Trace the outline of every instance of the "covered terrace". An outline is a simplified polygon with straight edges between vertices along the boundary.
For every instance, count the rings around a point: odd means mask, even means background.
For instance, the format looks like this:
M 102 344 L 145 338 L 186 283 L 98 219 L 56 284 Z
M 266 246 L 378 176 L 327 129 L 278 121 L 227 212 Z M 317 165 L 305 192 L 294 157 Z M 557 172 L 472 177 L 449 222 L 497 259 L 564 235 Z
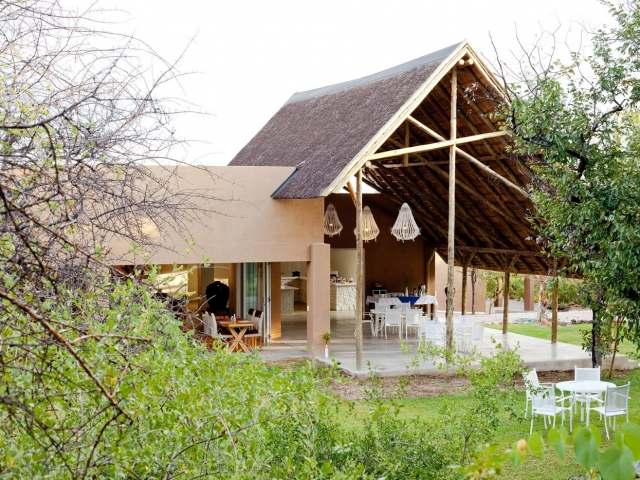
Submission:
M 504 93 L 493 74 L 466 41 L 409 62 L 357 80 L 295 94 L 238 154 L 229 165 L 294 166 L 296 171 L 272 196 L 280 200 L 324 197 L 348 189 L 356 207 L 356 231 L 360 231 L 362 208 L 362 184 L 368 185 L 397 205 L 408 203 L 421 230 L 420 235 L 427 247 L 425 281 L 428 293 L 433 293 L 430 272 L 434 255 L 438 253 L 448 264 L 448 286 L 453 286 L 453 265 L 463 268 L 462 303 L 464 312 L 465 305 L 467 269 L 473 267 L 504 272 L 507 298 L 510 273 L 554 275 L 554 261 L 543 254 L 535 232 L 535 211 L 527 190 L 532 176 L 527 160 L 512 154 L 510 132 L 503 129 L 498 114 Z M 357 299 L 364 299 L 365 289 L 362 239 L 360 234 L 353 243 L 359 253 Z M 447 341 L 450 342 L 454 288 L 449 288 L 447 315 Z M 362 367 L 362 334 L 356 321 L 356 348 L 357 370 Z M 508 331 L 508 302 L 504 302 L 503 333 Z M 355 318 L 361 318 L 363 301 L 357 301 Z M 557 309 L 553 309 L 553 330 L 557 329 Z

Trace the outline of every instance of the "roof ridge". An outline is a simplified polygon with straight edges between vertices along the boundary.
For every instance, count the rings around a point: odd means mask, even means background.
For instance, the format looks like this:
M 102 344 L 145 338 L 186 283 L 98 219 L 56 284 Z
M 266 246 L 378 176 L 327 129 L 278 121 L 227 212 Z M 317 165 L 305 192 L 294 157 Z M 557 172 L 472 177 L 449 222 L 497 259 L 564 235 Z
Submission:
M 413 69 L 428 64 L 446 59 L 453 51 L 467 41 L 462 41 L 455 44 L 401 64 L 360 78 L 331 85 L 301 92 L 297 92 L 288 99 L 285 105 L 295 103 L 317 97 L 345 90 L 381 80 Z

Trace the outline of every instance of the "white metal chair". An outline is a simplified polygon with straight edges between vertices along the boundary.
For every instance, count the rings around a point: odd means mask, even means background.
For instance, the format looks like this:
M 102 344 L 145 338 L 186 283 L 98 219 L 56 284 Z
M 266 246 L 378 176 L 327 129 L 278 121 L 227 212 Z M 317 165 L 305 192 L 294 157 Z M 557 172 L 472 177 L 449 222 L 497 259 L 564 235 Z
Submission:
M 469 325 L 474 323 L 476 318 L 472 315 L 459 315 L 458 319 L 459 323 Z M 454 314 L 454 320 L 455 318 L 455 312 Z
M 474 316 L 461 315 L 458 325 L 454 326 L 454 329 L 457 341 L 458 350 L 462 349 L 465 351 L 471 351 L 473 347 L 473 342 L 475 331 Z M 484 322 L 481 322 L 481 330 L 484 330 Z
M 590 408 L 590 410 L 597 411 L 600 415 L 604 417 L 605 428 L 608 440 L 610 438 L 608 428 L 608 418 L 613 416 L 614 420 L 613 428 L 616 429 L 616 417 L 622 415 L 626 415 L 626 421 L 629 421 L 628 405 L 630 382 L 625 385 L 614 387 L 608 387 L 606 393 L 604 400 L 596 400 L 602 405 Z
M 530 434 L 533 432 L 533 424 L 535 416 L 539 415 L 543 416 L 545 428 L 547 428 L 547 418 L 553 417 L 553 422 L 552 426 L 555 427 L 556 417 L 558 413 L 562 414 L 562 424 L 564 424 L 564 412 L 568 410 L 570 418 L 570 431 L 572 431 L 572 418 L 573 412 L 571 405 L 564 407 L 564 397 L 556 398 L 554 386 L 539 386 L 531 391 L 532 399 L 532 408 Z
M 484 355 L 484 335 L 485 321 L 476 321 L 473 325 L 471 340 L 471 345 L 480 343 L 481 349 L 481 354 Z
M 363 312 L 362 315 L 362 319 L 363 329 L 365 323 L 369 323 L 372 336 L 377 336 L 377 332 L 375 328 L 374 327 L 374 320 L 373 315 L 369 312 Z M 354 329 L 354 334 L 355 336 L 356 332 Z
M 252 321 L 257 322 L 257 331 L 251 331 L 251 333 L 246 333 L 243 338 L 252 342 L 252 346 L 257 346 L 258 341 L 262 347 L 263 341 L 263 329 L 265 313 L 261 311 L 256 310 L 254 314 Z
M 387 328 L 390 327 L 398 328 L 399 336 L 402 339 L 402 318 L 401 320 L 402 311 L 399 309 L 388 309 L 385 314 L 384 327 L 385 335 L 385 339 L 387 339 Z
M 528 407 L 532 400 L 532 392 L 536 390 L 540 386 L 554 386 L 554 383 L 540 383 L 537 374 L 535 367 L 523 376 L 525 387 L 526 402 L 525 405 L 525 413 L 524 418 L 527 419 Z M 561 394 L 560 396 L 556 396 L 556 400 L 560 400 L 564 398 Z
M 426 344 L 426 354 L 428 354 L 429 350 L 432 343 L 442 343 L 443 339 L 443 323 L 428 321 L 423 323 L 424 331 L 424 336 Z
M 421 321 L 422 317 L 422 312 L 419 310 L 408 310 L 404 312 L 405 318 L 405 337 L 408 338 L 408 331 L 410 327 L 416 329 L 416 335 L 420 338 Z
M 596 368 L 580 368 L 575 365 L 574 376 L 574 381 L 600 381 L 601 376 L 600 365 Z M 599 393 L 593 394 L 577 393 L 573 397 L 574 405 L 580 403 L 581 422 L 584 418 L 585 406 L 592 400 L 596 400 L 601 401 L 603 396 Z
M 404 312 L 411 310 L 411 303 L 409 302 L 402 302 L 400 306 L 401 310 Z

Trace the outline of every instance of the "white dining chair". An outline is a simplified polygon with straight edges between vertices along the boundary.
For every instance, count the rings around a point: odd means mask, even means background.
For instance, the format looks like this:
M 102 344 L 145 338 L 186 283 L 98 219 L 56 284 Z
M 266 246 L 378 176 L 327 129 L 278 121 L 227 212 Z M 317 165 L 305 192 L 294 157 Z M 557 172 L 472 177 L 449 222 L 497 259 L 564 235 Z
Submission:
M 369 312 L 363 312 L 362 315 L 362 320 L 363 330 L 364 328 L 364 324 L 368 323 L 369 324 L 372 335 L 373 336 L 375 337 L 377 333 L 375 328 L 374 327 L 374 321 L 373 314 Z M 354 334 L 355 336 L 356 332 L 354 329 Z
M 386 310 L 384 323 L 385 339 L 387 339 L 387 328 L 391 327 L 393 328 L 397 328 L 399 333 L 399 337 L 402 338 L 402 317 L 401 319 L 402 311 L 399 309 L 388 309 Z
M 428 354 L 430 347 L 432 343 L 442 343 L 443 339 L 443 330 L 444 326 L 442 323 L 430 321 L 426 321 L 428 322 L 424 322 L 424 336 L 426 344 L 426 354 Z
M 543 416 L 545 428 L 547 428 L 547 418 L 553 417 L 553 422 L 552 426 L 555 427 L 556 417 L 559 413 L 562 415 L 562 424 L 564 424 L 564 412 L 568 410 L 570 418 L 570 433 L 572 430 L 572 419 L 573 411 L 571 405 L 564 407 L 564 398 L 558 399 L 555 394 L 555 386 L 539 386 L 532 390 L 532 406 L 530 435 L 533 431 L 534 416 L 539 415 Z
M 208 317 L 210 336 L 214 338 L 219 340 L 226 341 L 233 339 L 233 335 L 229 334 L 222 334 L 218 332 L 218 328 L 216 319 L 214 314 L 210 313 Z
M 404 312 L 411 310 L 411 303 L 409 302 L 402 302 L 400 306 L 401 310 Z
M 613 428 L 616 428 L 616 416 L 626 415 L 626 421 L 629 422 L 628 404 L 629 396 L 630 382 L 625 385 L 614 387 L 608 387 L 605 396 L 604 400 L 597 400 L 601 405 L 589 409 L 598 412 L 602 416 L 604 416 L 604 420 L 607 439 L 611 438 L 610 437 L 608 429 L 608 418 L 613 417 L 614 421 Z
M 596 368 L 580 368 L 576 366 L 574 368 L 574 381 L 600 381 L 601 377 L 600 365 Z M 602 396 L 601 393 L 592 394 L 582 393 L 576 393 L 573 397 L 574 405 L 580 403 L 581 422 L 582 420 L 583 422 L 586 405 L 590 403 L 593 400 L 602 400 Z
M 421 310 L 409 310 L 404 312 L 405 318 L 405 337 L 407 338 L 409 337 L 408 332 L 409 328 L 415 328 L 416 334 L 420 339 L 420 333 L 422 314 Z
M 476 321 L 473 325 L 471 340 L 472 348 L 474 344 L 480 344 L 481 354 L 484 355 L 484 335 L 485 321 Z
M 554 386 L 554 383 L 540 383 L 537 373 L 535 368 L 534 368 L 525 374 L 523 374 L 523 378 L 525 386 L 526 403 L 525 404 L 525 413 L 524 418 L 527 418 L 528 409 L 529 405 L 532 401 L 533 396 L 532 393 L 534 391 L 540 386 Z M 561 401 L 564 397 L 561 395 L 556 396 L 556 401 Z

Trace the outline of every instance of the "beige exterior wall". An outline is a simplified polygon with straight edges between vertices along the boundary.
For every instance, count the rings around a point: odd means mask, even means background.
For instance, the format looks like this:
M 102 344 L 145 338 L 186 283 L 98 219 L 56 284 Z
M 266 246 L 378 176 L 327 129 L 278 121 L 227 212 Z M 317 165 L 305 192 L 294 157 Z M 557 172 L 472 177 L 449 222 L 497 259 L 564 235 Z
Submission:
M 210 262 L 223 263 L 308 261 L 310 257 L 310 244 L 323 242 L 324 198 L 304 200 L 275 200 L 270 197 L 287 179 L 295 170 L 290 167 L 226 167 L 195 167 L 177 167 L 177 174 L 173 179 L 176 191 L 199 190 L 217 197 L 218 201 L 194 198 L 193 202 L 197 207 L 194 219 L 184 218 L 184 230 L 177 232 L 160 225 L 160 230 L 152 232 L 152 236 L 160 240 L 165 247 L 152 251 L 147 261 L 158 264 L 189 263 L 201 263 L 204 255 Z M 110 261 L 121 264 L 135 260 L 128 254 L 129 244 L 114 237 L 108 242 L 111 249 Z M 194 238 L 196 245 L 186 245 L 186 237 Z M 156 168 L 158 176 L 166 175 L 162 169 Z
M 446 298 L 444 290 L 447 285 L 447 264 L 437 253 L 435 257 L 436 279 L 436 289 L 435 294 L 437 298 L 439 306 L 439 310 L 444 311 L 446 308 Z M 486 291 L 484 280 L 479 277 L 476 282 L 476 296 L 475 309 L 476 313 L 484 312 L 486 308 L 486 301 L 485 297 Z M 462 283 L 462 267 L 454 267 L 454 284 L 456 291 L 454 306 L 454 311 L 458 312 L 461 311 Z M 467 295 L 466 308 L 467 314 L 471 314 L 472 310 L 472 300 L 471 269 L 469 268 L 467 274 Z

